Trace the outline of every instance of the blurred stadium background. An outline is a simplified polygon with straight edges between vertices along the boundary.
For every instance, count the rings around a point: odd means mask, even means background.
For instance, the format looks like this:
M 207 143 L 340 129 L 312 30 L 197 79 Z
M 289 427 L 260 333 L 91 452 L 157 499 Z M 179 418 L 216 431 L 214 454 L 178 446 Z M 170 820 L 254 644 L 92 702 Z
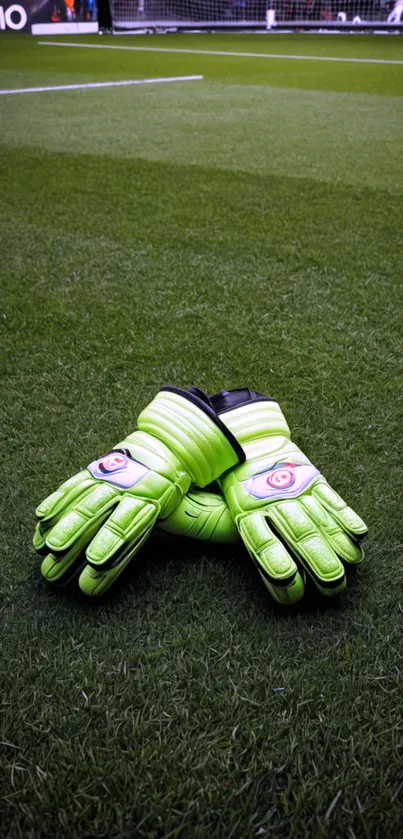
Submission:
M 48 837 L 237 837 L 375 839 L 401 836 L 403 803 L 401 451 L 402 397 L 403 39 L 390 35 L 213 33 L 209 34 L 38 36 L 7 29 L 0 32 L 1 252 L 0 268 L 3 396 L 0 407 L 3 453 L 0 601 L 2 628 L 1 828 L 4 839 Z M 60 483 L 133 429 L 138 413 L 163 383 L 196 384 L 209 391 L 248 384 L 279 399 L 299 445 L 368 524 L 367 560 L 350 579 L 348 593 L 337 603 L 322 602 L 314 591 L 293 612 L 274 607 L 242 550 L 177 541 L 158 533 L 141 553 L 115 593 L 103 602 L 87 603 L 75 590 L 51 591 L 39 580 L 39 562 L 31 547 L 34 507 Z M 95 88 L 96 83 L 130 82 L 201 75 L 198 80 Z

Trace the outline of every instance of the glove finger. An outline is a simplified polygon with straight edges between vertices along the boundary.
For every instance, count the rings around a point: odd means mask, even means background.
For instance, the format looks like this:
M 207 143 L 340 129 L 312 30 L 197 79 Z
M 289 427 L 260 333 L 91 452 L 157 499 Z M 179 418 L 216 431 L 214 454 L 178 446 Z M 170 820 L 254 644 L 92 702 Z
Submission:
M 103 511 L 102 517 L 97 516 L 68 551 L 60 554 L 48 554 L 44 559 L 41 566 L 42 575 L 50 582 L 57 585 L 65 585 L 80 572 L 79 584 L 82 591 L 86 594 L 92 596 L 101 594 L 107 590 L 124 569 L 132 557 L 138 551 L 148 535 L 149 531 L 136 544 L 131 551 L 127 550 L 124 557 L 124 561 L 120 562 L 118 566 L 99 571 L 86 564 L 87 560 L 85 550 L 89 542 L 96 534 L 109 513 L 109 508 Z
M 65 482 L 54 492 L 45 498 L 36 509 L 35 514 L 40 521 L 52 519 L 63 514 L 70 503 L 82 496 L 83 492 L 91 489 L 95 482 L 88 470 L 83 470 Z
M 125 495 L 116 509 L 89 545 L 86 553 L 88 562 L 99 570 L 101 566 L 109 568 L 118 564 L 132 547 L 150 532 L 158 517 L 159 510 L 157 504 L 138 498 L 129 495 Z
M 38 522 L 35 527 L 34 535 L 33 540 L 33 545 L 35 549 L 38 553 L 47 553 L 46 542 L 46 538 L 50 528 L 42 528 L 40 523 Z
M 98 596 L 106 592 L 115 581 L 119 577 L 147 539 L 158 517 L 159 508 L 155 504 L 125 495 L 119 505 L 103 527 L 92 541 L 87 550 L 87 559 L 90 564 L 86 564 L 79 577 L 79 587 L 88 596 Z
M 280 535 L 293 552 L 301 561 L 318 589 L 327 596 L 340 593 L 346 586 L 345 570 L 341 561 L 333 549 L 321 533 L 317 526 L 298 499 L 291 499 L 271 503 L 266 513 Z
M 334 519 L 314 497 L 309 495 L 305 495 L 300 497 L 299 501 L 322 534 L 338 556 L 344 561 L 350 564 L 358 564 L 364 559 L 364 553 L 362 547 L 357 543 L 349 538 L 345 532 Z
M 55 585 L 65 585 L 73 579 L 82 568 L 85 562 L 85 553 L 83 549 L 78 550 L 76 545 L 64 554 L 58 554 L 48 553 L 44 558 L 41 565 L 41 574 L 47 581 Z
M 110 512 L 111 502 L 110 497 L 108 503 L 105 502 L 105 492 L 102 499 L 95 489 L 92 495 L 83 499 L 75 510 L 76 515 L 73 523 L 73 511 L 60 521 L 51 532 L 46 544 L 46 549 L 53 547 L 52 552 L 46 554 L 41 566 L 41 572 L 45 579 L 53 584 L 64 585 L 72 579 L 82 568 L 85 563 L 85 549 L 105 520 Z M 71 527 L 72 523 L 76 525 L 73 539 L 68 537 L 67 527 Z M 62 542 L 62 537 L 66 537 L 66 542 Z M 120 497 L 115 493 L 116 500 Z M 92 517 L 87 515 L 92 511 Z M 66 525 L 66 530 L 62 530 Z M 69 521 L 65 522 L 70 516 Z
M 241 536 L 249 553 L 256 565 L 265 585 L 277 602 L 289 604 L 296 602 L 304 595 L 304 582 L 293 559 L 284 546 L 271 529 L 263 513 L 251 513 L 240 519 L 238 526 Z
M 121 552 L 115 564 L 111 567 L 106 567 L 94 568 L 92 565 L 86 564 L 81 573 L 79 579 L 79 586 L 82 592 L 88 596 L 99 596 L 105 593 L 123 572 L 133 558 L 138 552 L 150 534 L 151 527 L 137 541 L 126 546 L 126 550 Z
M 356 541 L 362 540 L 367 533 L 367 527 L 365 523 L 344 501 L 328 484 L 323 478 L 315 484 L 312 490 L 312 494 L 333 517 L 343 530 Z
M 158 528 L 169 533 L 201 540 L 219 543 L 233 543 L 239 540 L 238 530 L 230 515 L 228 507 L 222 495 L 216 493 L 194 489 L 186 494 L 180 504 L 168 518 L 158 522 Z
M 71 478 L 63 484 L 59 488 L 45 499 L 41 503 L 36 509 L 35 514 L 38 520 L 35 530 L 33 541 L 34 548 L 41 554 L 46 547 L 46 540 L 49 533 L 54 526 L 60 519 L 64 515 L 81 499 L 91 492 L 95 482 L 86 469 Z
M 58 553 L 67 551 L 75 545 L 85 546 L 93 536 L 108 512 L 118 502 L 120 494 L 116 489 L 105 483 L 93 484 L 92 491 L 86 495 L 77 503 L 61 518 L 57 522 L 47 536 L 46 543 L 51 552 Z

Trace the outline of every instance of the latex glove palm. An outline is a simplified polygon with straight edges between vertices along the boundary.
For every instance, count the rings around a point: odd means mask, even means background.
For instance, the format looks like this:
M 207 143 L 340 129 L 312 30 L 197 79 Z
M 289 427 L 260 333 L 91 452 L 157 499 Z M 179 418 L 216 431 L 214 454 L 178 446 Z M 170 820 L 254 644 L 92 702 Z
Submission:
M 192 483 L 205 487 L 226 470 L 242 460 L 243 452 L 233 436 L 221 422 L 212 409 L 208 399 L 201 391 L 187 391 L 176 388 L 163 388 L 153 401 L 139 416 L 138 429 L 127 437 L 110 452 L 67 481 L 40 504 L 36 511 L 38 521 L 34 538 L 34 548 L 45 555 L 41 568 L 44 578 L 55 583 L 64 583 L 81 570 L 79 586 L 87 595 L 97 595 L 106 591 L 127 565 L 147 538 L 158 519 L 169 517 L 180 503 Z
M 231 514 L 238 528 L 240 535 L 266 586 L 277 602 L 294 603 L 304 595 L 304 580 L 299 567 L 308 573 L 319 590 L 329 596 L 340 592 L 347 586 L 343 562 L 354 564 L 361 562 L 364 556 L 360 542 L 367 532 L 366 524 L 337 494 L 299 448 L 291 441 L 289 429 L 278 402 L 245 388 L 234 391 L 223 391 L 210 398 L 214 408 L 244 449 L 247 460 L 229 472 L 219 481 Z

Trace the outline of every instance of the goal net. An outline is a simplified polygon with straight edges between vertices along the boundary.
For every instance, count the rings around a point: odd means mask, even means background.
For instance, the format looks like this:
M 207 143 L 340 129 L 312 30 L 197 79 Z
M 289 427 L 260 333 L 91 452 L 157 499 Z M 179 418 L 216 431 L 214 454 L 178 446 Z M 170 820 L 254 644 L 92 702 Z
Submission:
M 110 0 L 113 27 L 115 31 L 187 29 L 264 29 L 268 30 L 305 28 L 333 30 L 370 29 L 377 28 L 403 30 L 403 0 Z

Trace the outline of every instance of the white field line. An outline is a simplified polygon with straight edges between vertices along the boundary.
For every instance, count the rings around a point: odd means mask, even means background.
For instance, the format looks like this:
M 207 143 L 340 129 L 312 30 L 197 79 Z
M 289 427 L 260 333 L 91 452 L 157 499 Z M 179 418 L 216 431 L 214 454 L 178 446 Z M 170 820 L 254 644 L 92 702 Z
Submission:
M 199 50 L 167 48 L 132 46 L 97 44 L 89 44 L 66 42 L 37 41 L 37 44 L 42 45 L 66 47 L 74 47 L 96 49 L 103 49 L 148 52 L 165 53 L 182 53 L 186 54 L 220 56 L 273 59 L 284 59 L 317 61 L 340 62 L 368 64 L 403 65 L 403 60 L 372 59 L 324 56 L 315 56 L 288 54 L 254 53 L 205 50 Z
M 56 86 L 38 87 L 19 89 L 0 89 L 0 95 L 6 95 L 26 93 L 33 93 L 51 91 L 73 90 L 93 88 L 99 88 L 147 84 L 168 83 L 182 81 L 203 80 L 203 75 L 195 75 L 193 76 L 171 77 L 150 79 L 130 80 L 115 81 L 109 82 L 89 83 L 65 85 Z

